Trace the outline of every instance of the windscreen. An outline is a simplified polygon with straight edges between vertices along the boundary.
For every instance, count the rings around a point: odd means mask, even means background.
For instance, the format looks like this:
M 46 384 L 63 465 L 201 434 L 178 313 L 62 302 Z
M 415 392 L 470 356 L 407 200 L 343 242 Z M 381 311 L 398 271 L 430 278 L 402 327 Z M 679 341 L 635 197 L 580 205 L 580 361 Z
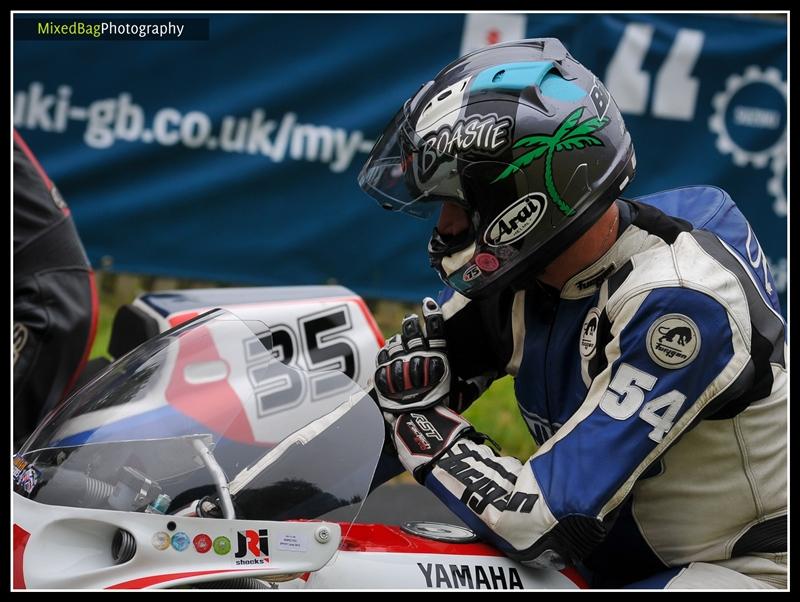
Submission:
M 144 343 L 119 360 L 49 415 L 14 457 L 14 486 L 16 493 L 45 504 L 139 512 L 184 513 L 204 500 L 224 518 L 271 520 L 311 519 L 346 505 L 348 521 L 354 519 L 369 488 L 383 442 L 383 420 L 373 400 L 341 372 L 308 373 L 282 363 L 273 352 L 269 327 L 259 321 L 243 321 L 226 310 L 214 310 Z

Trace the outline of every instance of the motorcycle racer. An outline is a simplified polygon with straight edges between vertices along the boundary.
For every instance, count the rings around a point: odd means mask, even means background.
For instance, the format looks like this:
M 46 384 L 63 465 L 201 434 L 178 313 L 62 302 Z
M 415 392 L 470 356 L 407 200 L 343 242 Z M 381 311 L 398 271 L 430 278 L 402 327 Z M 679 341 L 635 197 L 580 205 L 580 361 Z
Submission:
M 75 384 L 87 361 L 95 335 L 98 317 L 98 300 L 94 275 L 79 237 L 69 209 L 60 194 L 16 129 L 13 134 L 14 288 L 13 360 L 14 374 L 14 448 L 18 447 L 32 432 L 46 414 L 63 401 Z
M 451 63 L 405 103 L 378 141 L 359 176 L 359 185 L 385 208 L 424 217 L 440 213 L 428 245 L 431 264 L 448 287 L 438 301 L 424 299 L 422 319 L 412 314 L 378 355 L 374 386 L 401 463 L 466 523 L 512 558 L 537 566 L 582 565 L 596 587 L 667 588 L 765 588 L 786 586 L 786 334 L 773 280 L 754 232 L 726 192 L 712 187 L 685 187 L 631 200 L 620 196 L 635 175 L 636 161 L 631 136 L 613 99 L 600 81 L 553 38 L 501 44 L 473 52 Z M 460 414 L 495 378 L 513 375 L 519 407 L 539 448 L 527 462 L 501 455 Z

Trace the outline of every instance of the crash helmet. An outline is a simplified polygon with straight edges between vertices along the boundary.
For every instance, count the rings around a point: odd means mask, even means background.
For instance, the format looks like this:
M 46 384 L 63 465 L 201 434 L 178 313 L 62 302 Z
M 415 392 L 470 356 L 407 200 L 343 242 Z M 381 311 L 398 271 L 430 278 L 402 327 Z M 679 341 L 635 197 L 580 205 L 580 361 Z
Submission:
M 571 56 L 559 39 L 547 38 L 508 42 L 476 50 L 451 63 L 403 104 L 374 146 L 358 177 L 359 185 L 384 208 L 426 218 L 437 213 L 446 201 L 464 208 L 469 226 L 457 235 L 446 235 L 434 228 L 427 247 L 431 264 L 446 284 L 469 298 L 478 298 L 510 286 L 521 287 L 571 245 L 597 221 L 635 176 L 635 157 L 631 138 L 616 104 L 599 78 Z

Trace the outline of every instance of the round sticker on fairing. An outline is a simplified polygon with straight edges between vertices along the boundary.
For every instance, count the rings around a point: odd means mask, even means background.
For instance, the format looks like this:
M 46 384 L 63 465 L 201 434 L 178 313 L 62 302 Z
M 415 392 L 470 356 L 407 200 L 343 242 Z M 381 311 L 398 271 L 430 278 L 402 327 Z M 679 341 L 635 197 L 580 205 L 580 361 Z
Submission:
M 180 552 L 184 551 L 188 546 L 190 542 L 189 536 L 184 532 L 176 532 L 172 537 L 171 541 L 172 547 L 176 550 Z
M 579 347 L 581 356 L 585 359 L 590 359 L 595 355 L 597 344 L 597 332 L 599 321 L 600 311 L 596 308 L 592 308 L 588 313 L 581 327 Z
M 197 552 L 203 554 L 208 552 L 212 547 L 212 540 L 208 535 L 204 534 L 198 534 L 192 541 Z
M 686 316 L 681 314 L 670 314 L 658 318 L 650 327 L 647 334 L 647 351 L 653 361 L 660 366 L 670 369 L 682 368 L 692 362 L 698 355 L 701 343 L 700 333 L 696 324 Z
M 213 542 L 213 549 L 216 554 L 221 555 L 225 555 L 229 553 L 231 549 L 231 542 L 226 536 L 220 536 L 215 538 Z
M 170 535 L 164 532 L 157 532 L 152 536 L 151 541 L 152 544 L 155 549 L 163 551 L 170 547 L 171 540 Z

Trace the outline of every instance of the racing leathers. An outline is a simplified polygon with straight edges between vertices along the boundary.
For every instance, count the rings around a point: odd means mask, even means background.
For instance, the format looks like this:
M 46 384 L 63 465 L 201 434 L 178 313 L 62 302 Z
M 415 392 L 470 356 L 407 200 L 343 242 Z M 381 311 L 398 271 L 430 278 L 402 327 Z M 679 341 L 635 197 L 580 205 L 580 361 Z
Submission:
M 72 389 L 87 361 L 95 335 L 98 316 L 98 301 L 94 275 L 79 237 L 68 206 L 18 132 L 14 131 L 13 162 L 14 313 L 13 317 L 14 421 L 14 448 L 23 443 L 46 414 L 57 406 Z
M 559 292 L 535 281 L 521 290 L 506 290 L 491 298 L 471 301 L 451 292 L 441 297 L 451 370 L 462 379 L 482 374 L 513 375 L 519 407 L 539 448 L 527 462 L 500 456 L 478 438 L 463 435 L 415 475 L 467 524 L 509 556 L 525 563 L 549 567 L 580 563 L 591 571 L 597 587 L 649 586 L 647 579 L 660 574 L 667 581 L 711 587 L 744 586 L 725 575 L 741 575 L 755 585 L 786 586 L 786 452 L 787 418 L 785 329 L 773 280 L 753 230 L 725 192 L 711 187 L 688 187 L 647 196 L 634 201 L 619 200 L 621 227 L 617 241 L 599 260 L 571 278 Z

